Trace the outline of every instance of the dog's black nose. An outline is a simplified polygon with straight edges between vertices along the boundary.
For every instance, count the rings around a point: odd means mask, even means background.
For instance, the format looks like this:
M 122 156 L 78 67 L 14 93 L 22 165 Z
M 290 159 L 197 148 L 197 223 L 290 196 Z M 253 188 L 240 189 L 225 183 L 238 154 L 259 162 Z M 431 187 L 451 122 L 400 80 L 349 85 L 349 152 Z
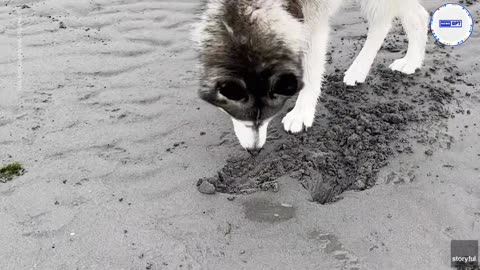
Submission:
M 248 153 L 253 156 L 257 156 L 262 150 L 262 148 L 258 148 L 260 149 L 247 149 Z

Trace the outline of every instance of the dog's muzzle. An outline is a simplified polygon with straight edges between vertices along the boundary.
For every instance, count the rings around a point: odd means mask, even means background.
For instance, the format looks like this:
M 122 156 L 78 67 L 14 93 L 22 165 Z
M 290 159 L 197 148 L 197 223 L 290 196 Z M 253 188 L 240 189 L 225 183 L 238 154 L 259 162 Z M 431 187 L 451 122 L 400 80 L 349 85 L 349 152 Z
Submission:
M 268 124 L 269 124 L 270 120 L 263 121 L 260 125 L 255 125 L 255 123 L 251 121 L 242 121 L 232 118 L 233 123 L 235 132 L 238 139 L 243 148 L 244 148 L 251 154 L 255 156 L 259 154 L 262 148 L 266 141 Z

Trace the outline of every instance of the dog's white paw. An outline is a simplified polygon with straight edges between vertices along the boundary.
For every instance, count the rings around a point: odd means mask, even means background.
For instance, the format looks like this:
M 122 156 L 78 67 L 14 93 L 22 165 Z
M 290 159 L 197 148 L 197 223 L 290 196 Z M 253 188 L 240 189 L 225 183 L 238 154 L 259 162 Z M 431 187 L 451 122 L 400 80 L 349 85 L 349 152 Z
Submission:
M 358 83 L 364 83 L 366 79 L 367 75 L 368 77 L 369 68 L 363 66 L 354 62 L 350 67 L 345 73 L 344 79 L 344 83 L 349 86 L 354 86 Z
M 415 73 L 415 71 L 421 67 L 421 63 L 418 63 L 418 61 L 410 61 L 405 58 L 401 58 L 394 61 L 389 67 L 390 69 L 394 71 L 398 71 L 409 75 Z
M 304 107 L 301 109 L 297 109 L 297 106 L 289 112 L 283 119 L 282 121 L 284 128 L 287 132 L 297 133 L 302 132 L 305 126 L 305 130 L 306 129 L 310 128 L 313 124 L 314 119 L 315 115 L 315 107 L 309 106 Z

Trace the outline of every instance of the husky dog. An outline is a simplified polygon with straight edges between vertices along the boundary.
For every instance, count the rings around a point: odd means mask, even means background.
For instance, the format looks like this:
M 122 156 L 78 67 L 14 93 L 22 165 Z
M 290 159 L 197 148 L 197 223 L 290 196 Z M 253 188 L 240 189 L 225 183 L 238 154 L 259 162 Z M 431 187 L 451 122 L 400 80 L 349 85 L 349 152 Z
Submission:
M 312 126 L 314 120 L 317 101 L 320 94 L 330 30 L 329 19 L 339 8 L 341 0 L 207 0 L 204 12 L 199 23 L 196 25 L 193 37 L 199 50 L 201 67 L 199 96 L 204 100 L 216 106 L 228 114 L 232 119 L 235 132 L 242 146 L 253 154 L 257 154 L 266 142 L 268 124 L 281 109 L 287 100 L 299 92 L 295 106 L 282 120 L 284 128 L 287 132 L 297 133 Z M 363 48 L 345 74 L 344 81 L 346 85 L 354 85 L 365 81 L 375 57 L 391 27 L 394 17 L 399 17 L 409 38 L 408 50 L 405 57 L 392 62 L 390 69 L 412 75 L 422 65 L 425 52 L 429 14 L 417 0 L 361 0 L 361 8 L 369 23 L 368 36 Z

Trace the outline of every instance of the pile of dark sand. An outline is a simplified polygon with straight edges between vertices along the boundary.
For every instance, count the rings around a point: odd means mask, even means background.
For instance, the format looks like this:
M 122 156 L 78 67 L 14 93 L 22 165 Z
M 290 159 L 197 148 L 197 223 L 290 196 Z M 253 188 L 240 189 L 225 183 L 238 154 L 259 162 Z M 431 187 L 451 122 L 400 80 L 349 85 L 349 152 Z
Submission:
M 382 65 L 374 67 L 366 83 L 356 87 L 346 87 L 343 82 L 343 73 L 338 70 L 333 74 L 326 76 L 322 96 L 314 126 L 305 133 L 294 135 L 285 133 L 278 120 L 269 131 L 269 138 L 266 149 L 257 157 L 235 157 L 228 159 L 226 165 L 213 177 L 198 180 L 198 187 L 205 181 L 214 186 L 217 192 L 237 194 L 246 194 L 260 190 L 278 190 L 277 179 L 286 175 L 299 180 L 304 187 L 311 192 L 312 199 L 322 204 L 336 201 L 345 190 L 363 190 L 375 185 L 379 170 L 388 164 L 389 158 L 399 153 L 407 153 L 412 152 L 411 142 L 415 140 L 407 131 L 451 116 L 445 105 L 451 102 L 454 91 L 454 85 L 445 75 L 454 72 L 455 66 L 449 65 L 442 55 L 446 54 L 445 48 L 434 61 L 435 65 L 427 71 L 423 70 L 409 76 L 393 71 Z

